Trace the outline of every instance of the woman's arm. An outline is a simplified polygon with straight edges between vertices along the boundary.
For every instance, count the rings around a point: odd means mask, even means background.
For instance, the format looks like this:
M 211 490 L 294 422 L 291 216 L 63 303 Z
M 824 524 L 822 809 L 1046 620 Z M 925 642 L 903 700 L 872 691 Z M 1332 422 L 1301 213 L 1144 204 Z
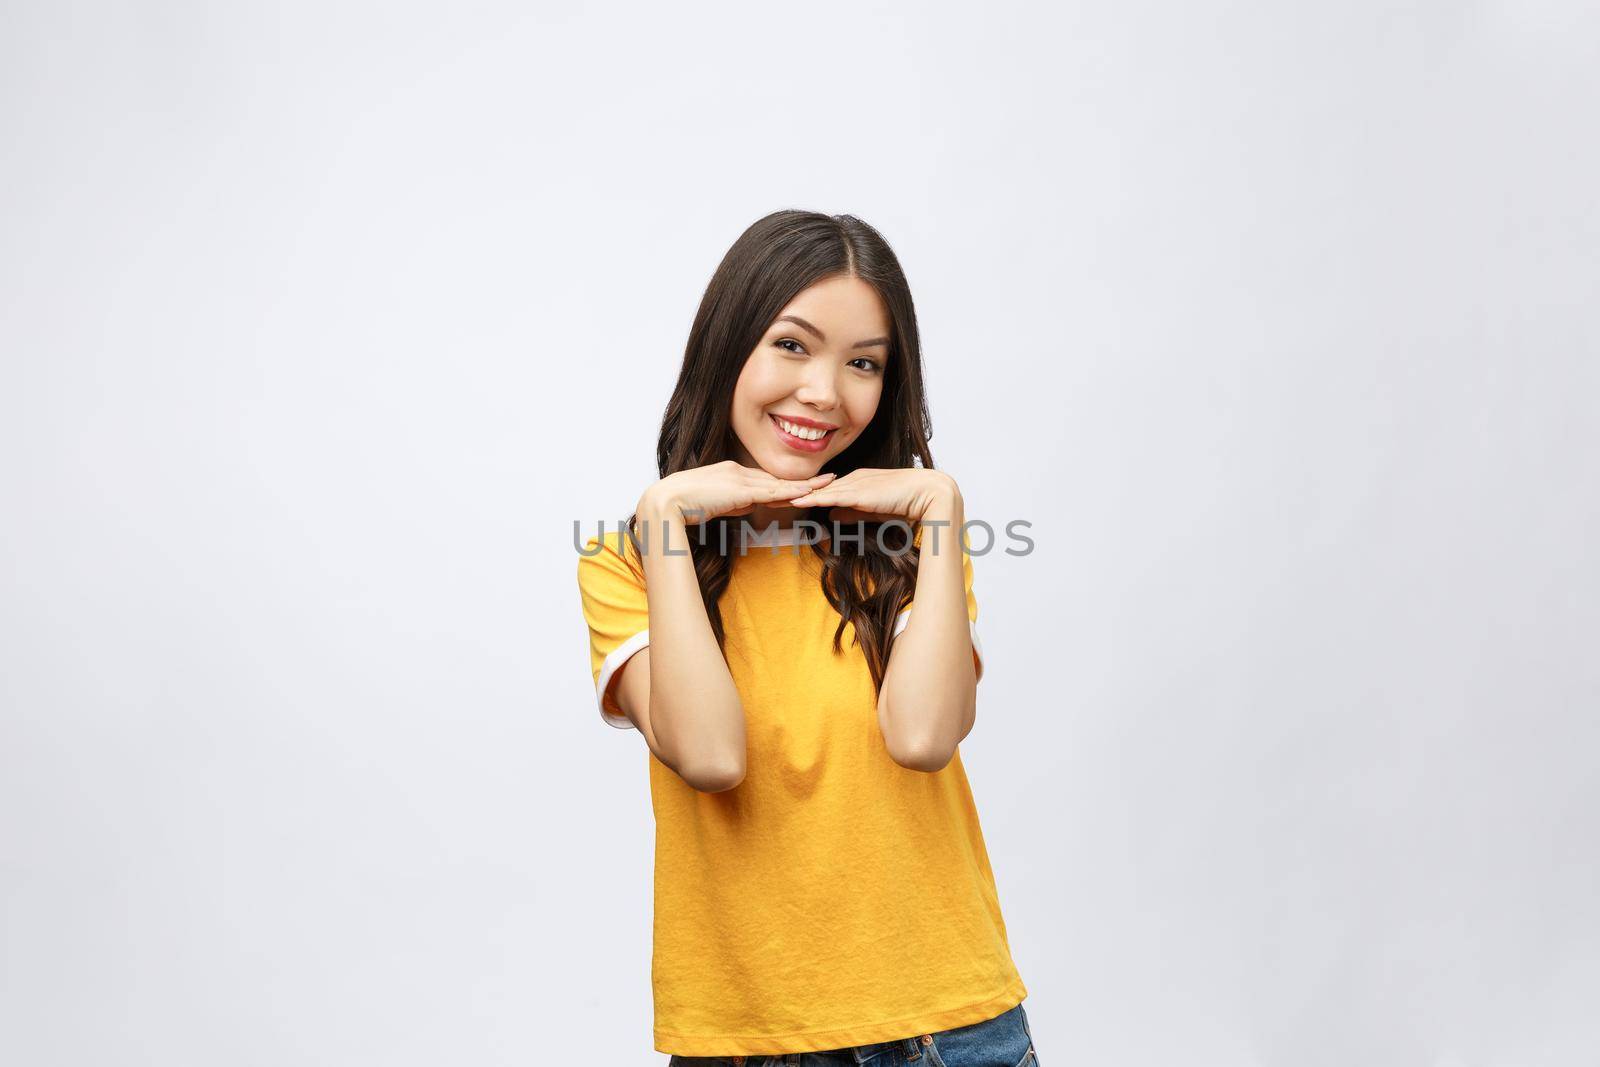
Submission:
M 648 593 L 650 645 L 633 656 L 616 682 L 616 702 L 640 730 L 655 757 L 699 791 L 718 792 L 736 787 L 744 778 L 746 766 L 745 718 L 740 698 L 705 611 L 680 505 L 654 487 L 642 496 L 635 512 L 641 525 L 647 524 L 642 559 Z
M 961 541 L 965 502 L 952 478 L 918 519 L 923 528 L 911 619 L 893 643 L 878 702 L 878 721 L 891 755 L 899 764 L 918 770 L 936 771 L 947 765 L 975 722 L 977 681 L 967 603 Z

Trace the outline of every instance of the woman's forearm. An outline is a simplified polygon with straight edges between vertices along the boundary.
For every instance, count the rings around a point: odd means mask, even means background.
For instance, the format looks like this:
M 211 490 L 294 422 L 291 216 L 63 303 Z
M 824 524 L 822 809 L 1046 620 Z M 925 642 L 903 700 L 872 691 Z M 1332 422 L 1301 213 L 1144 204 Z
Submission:
M 924 527 L 911 620 L 895 641 L 882 686 L 878 710 L 880 727 L 892 756 L 903 765 L 934 772 L 948 763 L 975 721 L 976 682 L 965 590 L 963 551 L 964 503 L 958 491 L 940 499 L 921 519 Z
M 738 785 L 745 773 L 746 734 L 744 713 L 738 693 L 711 626 L 698 583 L 681 508 L 672 500 L 647 491 L 637 507 L 647 588 L 650 638 L 649 677 L 649 720 L 667 765 L 692 785 L 705 791 L 718 791 Z

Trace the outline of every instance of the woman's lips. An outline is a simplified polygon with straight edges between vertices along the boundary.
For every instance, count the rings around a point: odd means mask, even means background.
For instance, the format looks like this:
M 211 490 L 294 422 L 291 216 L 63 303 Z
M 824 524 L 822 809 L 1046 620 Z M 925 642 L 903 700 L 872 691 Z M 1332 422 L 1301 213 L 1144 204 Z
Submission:
M 788 446 L 798 451 L 815 453 L 823 450 L 828 446 L 832 435 L 837 429 L 830 430 L 822 437 L 815 440 L 809 440 L 794 436 L 786 431 L 779 423 L 776 416 L 769 415 L 769 420 L 780 439 Z

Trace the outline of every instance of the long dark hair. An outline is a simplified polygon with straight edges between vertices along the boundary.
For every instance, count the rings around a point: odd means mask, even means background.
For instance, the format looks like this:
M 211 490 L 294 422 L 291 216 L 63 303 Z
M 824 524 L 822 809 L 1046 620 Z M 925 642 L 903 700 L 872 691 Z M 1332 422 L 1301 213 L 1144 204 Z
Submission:
M 782 209 L 755 221 L 730 247 L 709 282 L 691 328 L 680 373 L 662 421 L 657 458 L 660 477 L 734 457 L 731 400 L 744 363 L 782 309 L 804 289 L 831 276 L 854 276 L 874 286 L 891 318 L 890 356 L 876 414 L 860 436 L 819 471 L 843 475 L 858 468 L 932 467 L 932 427 L 924 392 L 919 338 L 912 296 L 897 257 L 877 230 L 855 216 Z M 867 524 L 860 551 L 836 552 L 833 537 L 810 545 L 822 562 L 821 590 L 841 616 L 832 646 L 840 653 L 845 625 L 852 622 L 876 690 L 881 688 L 897 613 L 911 598 L 917 571 L 917 553 L 903 524 Z M 738 532 L 719 528 L 739 518 L 721 516 L 700 524 L 689 545 L 708 618 L 720 648 L 726 640 L 718 601 L 728 584 L 733 564 L 723 548 L 742 544 Z M 826 508 L 812 508 L 799 516 L 829 526 Z M 637 545 L 637 514 L 628 517 L 627 532 Z

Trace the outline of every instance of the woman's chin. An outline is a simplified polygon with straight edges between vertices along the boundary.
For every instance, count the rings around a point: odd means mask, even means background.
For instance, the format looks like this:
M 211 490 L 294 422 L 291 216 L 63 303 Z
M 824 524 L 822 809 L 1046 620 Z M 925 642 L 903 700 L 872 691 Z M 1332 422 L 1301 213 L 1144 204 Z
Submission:
M 815 476 L 820 472 L 820 463 L 775 462 L 768 460 L 761 464 L 763 470 L 775 477 L 780 479 L 796 481 L 803 481 Z

